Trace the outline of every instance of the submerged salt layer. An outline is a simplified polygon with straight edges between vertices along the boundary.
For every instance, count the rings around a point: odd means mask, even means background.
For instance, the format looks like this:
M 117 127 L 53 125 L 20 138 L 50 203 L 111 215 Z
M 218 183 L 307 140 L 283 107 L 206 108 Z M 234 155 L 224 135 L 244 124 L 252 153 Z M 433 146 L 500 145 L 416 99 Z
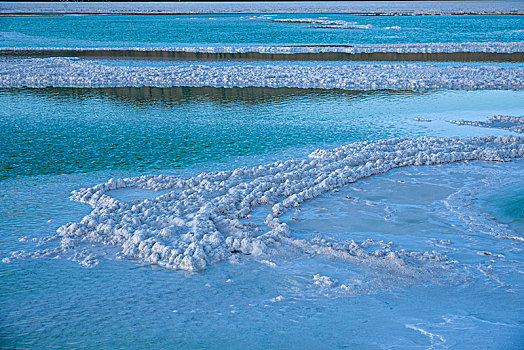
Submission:
M 314 53 L 328 53 L 332 52 L 353 54 L 358 53 L 381 53 L 385 52 L 402 53 L 447 53 L 470 52 L 499 53 L 509 53 L 524 52 L 524 42 L 452 42 L 448 43 L 436 43 L 362 44 L 340 45 L 335 44 L 317 45 L 308 44 L 296 45 L 289 44 L 285 45 L 250 44 L 226 45 L 192 45 L 161 47 L 29 47 L 25 48 L 17 47 L 9 47 L 1 48 L 0 52 L 7 52 L 20 53 L 27 50 L 42 51 L 59 51 L 64 50 L 85 51 L 89 50 L 106 51 L 116 50 L 145 51 L 170 51 L 212 53 L 247 53 L 251 52 L 273 54 Z M 347 21 L 339 26 L 358 26 Z M 327 23 L 331 22 L 337 23 L 341 21 L 322 21 Z M 390 29 L 399 29 L 394 26 Z M 7 35 L 10 33 L 1 33 Z
M 54 58 L 33 59 L 11 59 L 0 61 L 0 87 L 104 87 L 137 86 L 165 87 L 174 86 L 251 87 L 286 87 L 330 89 L 334 88 L 358 90 L 392 89 L 419 90 L 434 89 L 524 89 L 524 68 L 517 66 L 465 66 L 417 64 L 358 64 L 338 66 L 258 65 L 213 66 L 201 65 L 151 67 L 143 66 L 112 66 L 89 60 Z
M 309 155 L 309 159 L 281 161 L 256 167 L 205 173 L 189 178 L 155 175 L 121 179 L 111 179 L 105 183 L 73 192 L 71 199 L 93 206 L 92 212 L 77 223 L 69 223 L 59 228 L 56 236 L 44 238 L 42 243 L 60 240 L 59 246 L 31 253 L 16 252 L 2 261 L 10 262 L 19 258 L 66 256 L 86 266 L 96 266 L 100 258 L 89 246 L 110 247 L 117 252 L 117 256 L 174 269 L 197 271 L 222 261 L 239 262 L 248 257 L 265 264 L 272 264 L 271 260 L 282 250 L 291 250 L 301 254 L 315 254 L 346 262 L 380 266 L 405 277 L 447 270 L 455 262 L 435 253 L 394 250 L 391 243 L 369 240 L 360 244 L 350 240 L 338 242 L 317 238 L 310 240 L 293 237 L 287 224 L 281 221 L 280 215 L 304 202 L 363 178 L 405 166 L 437 164 L 468 160 L 506 161 L 511 158 L 524 157 L 524 138 L 506 136 L 501 137 L 481 137 L 465 139 L 451 139 L 423 137 L 360 142 L 329 150 L 317 150 Z M 170 191 L 156 198 L 126 203 L 111 197 L 111 191 L 125 188 Z M 257 223 L 252 214 L 255 208 L 266 211 L 267 215 L 263 223 Z M 365 249 L 369 245 L 377 247 L 371 252 Z
M 492 128 L 496 128 L 508 130 L 520 133 L 524 132 L 524 117 L 519 117 L 505 116 L 497 115 L 489 118 L 486 122 L 478 121 L 452 120 L 448 122 L 459 125 L 477 126 L 482 127 Z

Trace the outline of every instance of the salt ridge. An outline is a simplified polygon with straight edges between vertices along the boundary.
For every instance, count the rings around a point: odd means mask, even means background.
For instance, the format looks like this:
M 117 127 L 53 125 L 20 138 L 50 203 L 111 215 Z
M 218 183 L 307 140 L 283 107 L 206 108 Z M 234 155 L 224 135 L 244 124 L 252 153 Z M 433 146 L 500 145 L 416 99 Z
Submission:
M 38 240 L 43 244 L 58 240 L 60 246 L 35 252 L 16 251 L 2 261 L 6 263 L 29 257 L 51 257 L 64 256 L 90 267 L 99 263 L 100 258 L 90 246 L 112 247 L 119 257 L 176 270 L 200 271 L 223 261 L 238 262 L 251 259 L 269 266 L 281 250 L 294 251 L 298 254 L 317 255 L 352 263 L 379 267 L 407 280 L 423 276 L 434 276 L 455 266 L 455 261 L 433 252 L 413 252 L 393 249 L 393 243 L 369 240 L 359 243 L 349 240 L 337 241 L 318 238 L 310 240 L 293 237 L 287 224 L 280 219 L 282 214 L 306 201 L 364 178 L 400 167 L 438 164 L 469 160 L 504 161 L 524 156 L 524 138 L 511 136 L 452 139 L 427 137 L 394 139 L 354 143 L 331 150 L 317 150 L 309 155 L 308 159 L 281 161 L 256 167 L 204 173 L 188 178 L 159 175 L 150 175 L 131 178 L 113 179 L 93 187 L 74 191 L 70 199 L 92 206 L 93 210 L 79 222 L 66 224 L 57 230 L 57 235 Z M 111 190 L 126 188 L 170 191 L 153 199 L 126 203 L 111 197 Z M 252 215 L 255 210 L 267 211 L 264 223 L 257 223 Z M 319 279 L 319 284 L 325 285 L 324 279 Z M 375 251 L 369 251 L 370 246 L 375 247 Z
M 0 62 L 0 87 L 113 87 L 132 86 L 169 87 L 174 86 L 251 87 L 280 87 L 364 90 L 387 89 L 423 90 L 431 89 L 524 89 L 524 67 L 514 66 L 464 66 L 420 64 L 358 64 L 338 66 L 262 65 L 211 66 L 201 65 L 154 67 L 110 66 L 96 61 L 60 58 L 35 58 L 33 59 L 8 59 Z
M 314 18 L 301 18 L 291 19 L 273 19 L 272 22 L 281 23 L 285 23 L 312 24 L 318 26 L 318 28 L 326 28 L 349 29 L 368 29 L 372 28 L 372 24 L 359 24 L 356 22 L 349 22 L 342 20 L 312 19 Z
M 0 51 L 18 51 L 31 50 L 48 51 L 71 50 L 77 51 L 96 50 L 102 51 L 107 50 L 158 51 L 172 51 L 191 52 L 214 53 L 244 53 L 251 52 L 275 54 L 312 53 L 327 53 L 332 52 L 353 54 L 358 53 L 392 52 L 397 53 L 443 53 L 466 52 L 507 53 L 524 52 L 524 42 L 472 42 L 454 43 L 421 43 L 387 44 L 315 45 L 308 44 L 302 45 L 258 45 L 254 44 L 242 45 L 209 45 L 205 46 L 197 45 L 193 45 L 162 47 L 24 47 L 10 47 L 0 48 Z M 393 29 L 400 29 L 396 27 L 390 27 Z

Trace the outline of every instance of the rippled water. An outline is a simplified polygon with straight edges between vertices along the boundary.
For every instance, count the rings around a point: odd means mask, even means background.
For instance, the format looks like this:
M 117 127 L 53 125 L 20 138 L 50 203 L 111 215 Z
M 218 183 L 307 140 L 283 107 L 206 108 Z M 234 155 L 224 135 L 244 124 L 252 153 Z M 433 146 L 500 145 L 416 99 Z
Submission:
M 482 197 L 485 204 L 485 209 L 499 221 L 508 225 L 513 228 L 517 232 L 524 232 L 524 187 L 521 182 L 515 185 L 505 187 L 496 193 L 490 193 Z
M 353 44 L 452 42 L 507 42 L 524 40 L 521 16 L 409 16 L 397 17 L 381 16 L 369 17 L 345 15 L 288 15 L 282 14 L 269 17 L 241 15 L 139 16 L 116 16 L 0 17 L 0 47 L 160 47 L 181 44 L 211 45 L 218 44 Z M 272 22 L 272 19 L 320 18 L 333 21 L 341 20 L 362 25 L 372 25 L 369 29 L 316 28 L 317 24 Z

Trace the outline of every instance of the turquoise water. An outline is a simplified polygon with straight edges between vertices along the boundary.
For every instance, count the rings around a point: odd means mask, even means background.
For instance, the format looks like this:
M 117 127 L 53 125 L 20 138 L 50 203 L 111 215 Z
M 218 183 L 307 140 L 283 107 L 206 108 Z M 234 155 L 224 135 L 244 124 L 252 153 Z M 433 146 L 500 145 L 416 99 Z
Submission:
M 281 14 L 271 18 L 322 18 L 373 25 L 371 29 L 349 29 L 315 28 L 310 24 L 288 23 L 277 23 L 265 18 L 251 18 L 246 15 L 133 16 L 79 16 L 39 17 L 0 17 L 0 47 L 154 47 L 173 46 L 179 44 L 189 45 L 254 44 L 355 44 L 419 43 L 442 42 L 508 42 L 524 40 L 523 21 L 521 16 L 387 16 L 368 17 L 345 15 L 287 15 Z M 402 29 L 385 29 L 393 26 L 400 26 Z
M 520 183 L 516 185 L 503 188 L 495 194 L 492 194 L 483 198 L 486 210 L 497 220 L 514 228 L 515 232 L 524 232 L 524 186 Z
M 222 89 L 210 88 L 120 88 L 92 89 L 48 88 L 44 89 L 0 89 L 0 141 L 1 164 L 0 179 L 48 174 L 80 173 L 104 170 L 119 170 L 149 172 L 220 161 L 233 157 L 285 152 L 290 156 L 298 149 L 311 151 L 319 147 L 331 147 L 357 141 L 397 137 L 430 135 L 439 136 L 468 136 L 493 133 L 495 131 L 478 128 L 462 128 L 446 123 L 451 119 L 483 120 L 494 114 L 524 115 L 523 91 L 436 91 L 430 92 L 390 91 L 356 92 L 340 90 L 277 89 L 265 88 Z M 433 124 L 413 121 L 418 117 L 433 119 Z

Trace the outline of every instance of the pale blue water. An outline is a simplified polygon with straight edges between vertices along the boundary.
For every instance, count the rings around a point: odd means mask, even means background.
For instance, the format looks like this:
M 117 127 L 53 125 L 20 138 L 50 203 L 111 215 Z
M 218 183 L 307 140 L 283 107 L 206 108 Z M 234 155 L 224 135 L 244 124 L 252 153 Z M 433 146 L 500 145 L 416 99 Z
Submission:
M 336 236 L 361 242 L 368 238 L 393 240 L 398 247 L 410 250 L 434 250 L 458 260 L 460 264 L 435 281 L 414 278 L 410 283 L 391 272 L 312 257 L 287 256 L 276 260 L 277 266 L 273 268 L 254 262 L 241 265 L 224 264 L 209 268 L 204 273 L 190 276 L 149 266 L 138 266 L 132 261 L 105 260 L 98 268 L 86 269 L 71 261 L 54 259 L 24 260 L 9 264 L 0 264 L 0 344 L 4 347 L 26 347 L 35 349 L 49 347 L 76 349 L 89 348 L 214 348 L 253 349 L 272 348 L 333 348 L 400 349 L 489 348 L 520 349 L 524 335 L 522 323 L 524 285 L 521 273 L 523 259 L 519 243 L 467 230 L 472 228 L 446 210 L 443 203 L 446 197 L 462 189 L 473 189 L 473 193 L 495 192 L 502 186 L 522 186 L 524 162 L 516 161 L 509 164 L 475 163 L 400 169 L 359 182 L 340 193 L 326 195 L 316 201 L 305 204 L 297 222 L 288 221 L 295 237 Z M 17 242 L 19 236 L 41 237 L 51 234 L 61 223 L 79 220 L 90 209 L 67 200 L 69 190 L 94 184 L 118 173 L 93 173 L 95 174 L 40 176 L 0 181 L 3 205 L 0 210 L 1 236 L 0 255 L 4 256 L 13 249 L 34 249 L 34 242 Z M 357 294 L 345 295 L 313 285 L 312 276 L 318 273 L 330 276 L 344 283 L 361 276 L 363 289 Z M 472 210 L 484 215 L 484 202 L 473 197 L 469 202 Z M 493 263 L 481 251 L 504 255 Z M 393 208 L 395 215 L 393 223 L 385 214 L 385 207 Z M 502 199 L 497 206 L 503 209 L 508 201 Z M 433 333 L 433 338 L 412 327 Z M 277 295 L 284 298 L 279 302 L 272 301 Z
M 390 16 L 312 15 L 288 15 L 280 14 L 270 18 L 322 18 L 373 25 L 371 29 L 348 29 L 314 28 L 312 24 L 284 23 L 273 22 L 267 18 L 256 18 L 250 19 L 250 15 L 116 16 L 79 16 L 39 17 L 0 17 L 0 47 L 159 47 L 174 46 L 178 44 L 191 45 L 297 44 L 363 44 L 457 42 L 508 42 L 524 40 L 522 16 Z M 393 26 L 400 26 L 402 29 L 385 29 Z

